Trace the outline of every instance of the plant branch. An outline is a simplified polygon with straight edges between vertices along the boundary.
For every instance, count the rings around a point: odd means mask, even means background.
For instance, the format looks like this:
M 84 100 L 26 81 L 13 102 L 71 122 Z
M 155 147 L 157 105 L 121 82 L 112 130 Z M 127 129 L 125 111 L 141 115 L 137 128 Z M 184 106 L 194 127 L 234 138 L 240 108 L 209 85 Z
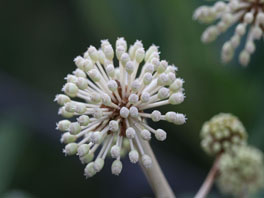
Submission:
M 219 166 L 218 168 L 220 157 L 221 159 L 221 154 L 219 154 L 216 158 L 213 165 L 204 182 L 198 192 L 195 196 L 194 198 L 206 198 L 206 197 L 210 190 L 217 174 L 219 170 Z

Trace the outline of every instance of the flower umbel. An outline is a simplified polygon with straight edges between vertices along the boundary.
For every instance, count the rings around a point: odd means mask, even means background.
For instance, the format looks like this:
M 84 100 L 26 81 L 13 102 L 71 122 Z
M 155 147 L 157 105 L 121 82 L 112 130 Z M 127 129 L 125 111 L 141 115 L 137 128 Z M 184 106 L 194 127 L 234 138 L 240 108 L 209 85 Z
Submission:
M 119 175 L 122 169 L 121 155 L 129 151 L 129 158 L 132 163 L 137 163 L 140 159 L 143 165 L 147 168 L 151 167 L 152 161 L 150 157 L 146 154 L 142 146 L 141 141 L 150 141 L 152 133 L 160 141 L 164 141 L 167 135 L 165 131 L 161 129 L 154 129 L 145 122 L 147 118 L 151 119 L 155 122 L 163 120 L 179 125 L 184 124 L 186 119 L 184 114 L 172 112 L 168 112 L 163 116 L 160 111 L 155 110 L 150 113 L 144 113 L 143 110 L 150 109 L 169 104 L 177 105 L 183 102 L 185 97 L 182 88 L 184 81 L 176 76 L 177 67 L 170 65 L 164 60 L 160 60 L 159 52 L 157 47 L 153 45 L 145 52 L 143 45 L 140 41 L 136 41 L 127 52 L 127 42 L 122 38 L 118 38 L 116 42 L 115 53 L 111 44 L 106 40 L 101 41 L 101 47 L 98 51 L 95 47 L 90 46 L 83 56 L 79 56 L 74 59 L 77 69 L 66 77 L 67 82 L 62 89 L 66 95 L 62 94 L 57 95 L 55 99 L 61 107 L 59 110 L 59 114 L 66 118 L 77 116 L 76 121 L 66 119 L 58 122 L 57 128 L 64 133 L 62 136 L 61 141 L 66 144 L 64 151 L 66 155 L 73 155 L 77 154 L 82 162 L 86 164 L 85 173 L 85 177 L 91 177 L 103 168 L 105 159 L 108 153 L 115 160 L 112 164 L 112 174 Z M 115 54 L 117 58 L 117 61 L 113 59 Z M 115 68 L 116 62 L 118 62 L 118 66 Z M 95 152 L 96 156 L 94 161 Z
M 201 145 L 204 150 L 209 154 L 216 155 L 227 150 L 232 148 L 232 147 L 241 145 L 246 144 L 247 137 L 247 133 L 243 125 L 238 118 L 232 115 L 232 114 L 225 113 L 221 113 L 217 115 L 216 115 L 209 120 L 210 121 L 205 122 L 201 130 L 201 139 L 202 137 Z
M 240 53 L 239 58 L 239 62 L 244 66 L 248 65 L 250 60 L 250 56 L 255 52 L 255 40 L 259 40 L 263 37 L 264 25 L 264 0 L 231 0 L 221 1 L 221 0 L 216 2 L 213 6 L 202 6 L 197 9 L 194 13 L 193 18 L 203 23 L 208 24 L 218 20 L 216 24 L 210 26 L 206 29 L 202 35 L 201 40 L 205 43 L 211 42 L 215 40 L 220 34 L 224 32 L 233 25 L 236 25 L 235 32 L 231 39 L 224 44 L 222 50 L 222 60 L 226 62 L 230 61 L 233 57 L 235 51 L 238 47 L 243 36 L 247 36 L 246 41 L 244 48 Z
M 246 194 L 251 194 L 264 187 L 264 172 L 263 153 L 259 150 L 253 147 L 243 146 L 230 152 L 224 153 L 219 162 L 220 174 L 218 180 L 218 185 L 221 191 L 225 193 L 232 194 L 237 197 L 241 197 L 241 195 Z

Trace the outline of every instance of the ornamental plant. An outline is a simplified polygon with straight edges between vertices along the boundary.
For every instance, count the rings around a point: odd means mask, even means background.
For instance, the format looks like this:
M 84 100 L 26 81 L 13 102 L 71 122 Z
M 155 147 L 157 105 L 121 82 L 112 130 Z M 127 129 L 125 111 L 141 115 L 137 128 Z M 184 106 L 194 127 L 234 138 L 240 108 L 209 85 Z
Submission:
M 221 192 L 238 197 L 249 197 L 251 193 L 253 193 L 264 187 L 264 172 L 263 155 L 261 151 L 253 147 L 247 145 L 247 132 L 240 120 L 234 115 L 226 113 L 220 113 L 220 114 L 213 116 L 209 121 L 205 122 L 201 130 L 201 139 L 202 137 L 201 146 L 206 153 L 216 157 L 213 165 L 201 187 L 195 196 L 195 198 L 206 198 L 211 188 L 216 179 L 219 188 Z
M 222 48 L 222 62 L 229 62 L 233 58 L 235 50 L 241 45 L 241 40 L 246 36 L 246 41 L 244 45 L 242 50 L 239 55 L 239 61 L 243 66 L 247 66 L 250 61 L 250 57 L 256 51 L 255 41 L 263 38 L 264 24 L 264 0 L 220 0 L 215 2 L 213 6 L 201 6 L 194 11 L 193 19 L 205 24 L 211 24 L 203 33 L 201 37 L 202 42 L 207 43 L 214 41 L 218 36 L 226 31 L 233 26 L 235 26 L 235 31 L 233 35 L 229 40 L 225 42 Z
M 186 118 L 184 114 L 170 111 L 163 115 L 159 110 L 154 110 L 150 113 L 143 112 L 144 110 L 153 109 L 166 105 L 177 105 L 182 103 L 185 97 L 183 86 L 184 80 L 178 77 L 177 72 L 178 68 L 173 65 L 169 65 L 167 61 L 160 59 L 160 53 L 157 46 L 152 45 L 145 51 L 141 41 L 137 41 L 128 48 L 127 43 L 124 38 L 118 38 L 114 49 L 108 40 L 102 40 L 100 50 L 91 45 L 83 55 L 73 59 L 77 67 L 72 74 L 68 74 L 65 79 L 67 81 L 61 90 L 65 93 L 56 96 L 55 101 L 60 105 L 59 114 L 65 118 L 57 123 L 57 129 L 62 132 L 61 142 L 66 144 L 64 152 L 67 156 L 74 155 L 78 155 L 82 163 L 86 165 L 84 171 L 84 175 L 89 178 L 100 172 L 104 166 L 108 155 L 113 159 L 111 170 L 114 175 L 120 175 L 123 168 L 121 157 L 128 154 L 131 163 L 140 163 L 157 197 L 174 197 L 174 195 L 161 171 L 161 170 L 149 144 L 151 137 L 154 136 L 159 141 L 164 141 L 167 137 L 167 133 L 162 129 L 154 129 L 147 123 L 147 119 L 157 122 L 164 120 L 179 125 L 186 123 Z

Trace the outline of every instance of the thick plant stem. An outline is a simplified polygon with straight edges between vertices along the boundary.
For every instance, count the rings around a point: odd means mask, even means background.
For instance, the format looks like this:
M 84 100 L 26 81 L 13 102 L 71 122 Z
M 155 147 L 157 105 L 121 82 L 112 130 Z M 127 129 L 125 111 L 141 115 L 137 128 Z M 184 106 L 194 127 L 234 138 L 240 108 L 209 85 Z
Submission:
M 218 155 L 215 160 L 213 165 L 204 182 L 198 192 L 195 196 L 194 198 L 206 198 L 206 197 L 209 192 L 211 188 L 213 183 L 214 183 L 215 178 L 218 172 L 219 168 L 218 166 L 221 155 Z
M 140 161 L 140 164 L 142 169 L 145 174 L 150 185 L 155 195 L 155 197 L 160 198 L 176 198 L 165 177 L 162 171 L 154 154 L 151 147 L 150 148 L 149 142 L 145 141 L 141 141 L 143 148 L 146 154 L 150 156 L 152 160 L 152 167 L 147 169 L 147 168 L 144 167 Z

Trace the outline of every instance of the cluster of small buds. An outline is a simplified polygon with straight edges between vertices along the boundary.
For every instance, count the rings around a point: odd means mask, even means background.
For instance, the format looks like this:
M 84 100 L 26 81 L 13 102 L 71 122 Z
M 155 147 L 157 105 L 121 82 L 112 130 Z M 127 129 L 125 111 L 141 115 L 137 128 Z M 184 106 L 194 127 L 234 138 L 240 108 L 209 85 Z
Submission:
M 230 194 L 234 195 L 236 197 L 240 197 L 245 193 L 251 194 L 264 187 L 264 172 L 263 153 L 259 150 L 255 148 L 248 146 L 242 146 L 230 152 L 228 152 L 222 155 L 219 164 L 219 170 L 220 172 L 218 180 L 218 185 L 220 189 L 223 193 Z
M 213 6 L 202 6 L 196 9 L 193 16 L 194 19 L 207 24 L 211 23 L 219 19 L 219 22 L 215 24 L 210 26 L 206 29 L 202 35 L 201 40 L 205 43 L 211 42 L 215 40 L 220 34 L 224 32 L 230 27 L 235 24 L 236 24 L 235 32 L 231 39 L 224 44 L 222 50 L 222 60 L 226 62 L 230 61 L 233 57 L 235 51 L 239 46 L 243 36 L 247 34 L 246 42 L 244 49 L 240 53 L 239 57 L 239 61 L 243 66 L 247 66 L 250 60 L 251 55 L 255 52 L 255 46 L 254 41 L 263 38 L 264 26 L 264 0 L 231 0 L 221 1 L 221 0 L 216 2 Z
M 202 137 L 201 145 L 205 152 L 212 155 L 216 155 L 225 151 L 233 148 L 237 146 L 246 144 L 247 137 L 247 133 L 243 125 L 238 118 L 230 114 L 225 113 L 221 113 L 217 115 L 216 115 L 209 120 L 210 121 L 205 122 L 201 130 L 201 139 Z
M 150 109 L 169 104 L 177 105 L 184 101 L 183 79 L 176 76 L 177 68 L 173 65 L 169 65 L 167 61 L 161 60 L 157 46 L 152 45 L 146 52 L 141 41 L 137 41 L 127 50 L 127 42 L 122 38 L 117 38 L 115 50 L 107 40 L 101 41 L 101 47 L 98 51 L 95 47 L 90 46 L 83 56 L 79 56 L 74 59 L 77 69 L 66 77 L 67 82 L 62 89 L 66 95 L 60 94 L 56 96 L 55 100 L 60 105 L 59 114 L 66 118 L 72 118 L 59 121 L 57 125 L 57 129 L 63 132 L 61 141 L 66 144 L 64 151 L 66 155 L 73 155 L 77 154 L 82 162 L 86 164 L 85 173 L 85 177 L 91 177 L 103 168 L 105 159 L 108 154 L 115 160 L 112 164 L 112 174 L 119 175 L 122 169 L 121 155 L 129 152 L 129 158 L 132 163 L 137 163 L 140 159 L 143 165 L 147 168 L 151 167 L 152 160 L 145 152 L 142 146 L 142 141 L 149 141 L 152 133 L 158 141 L 164 141 L 167 136 L 166 132 L 161 129 L 154 129 L 145 123 L 147 118 L 151 119 L 155 122 L 163 120 L 179 125 L 186 123 L 186 118 L 184 114 L 172 112 L 168 112 L 163 116 L 160 111 L 155 110 L 150 113 L 144 113 L 143 110 Z M 114 53 L 117 58 L 118 66 L 114 67 Z M 72 120 L 74 116 L 78 116 L 76 120 Z M 95 152 L 97 156 L 94 160 Z

